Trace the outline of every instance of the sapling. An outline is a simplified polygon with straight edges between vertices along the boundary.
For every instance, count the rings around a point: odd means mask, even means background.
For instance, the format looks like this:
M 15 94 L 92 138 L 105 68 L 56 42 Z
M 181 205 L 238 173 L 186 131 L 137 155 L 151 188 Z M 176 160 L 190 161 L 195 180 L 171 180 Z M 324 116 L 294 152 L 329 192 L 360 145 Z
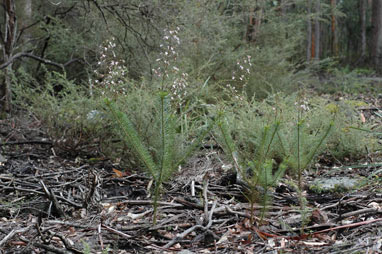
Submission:
M 153 204 L 154 208 L 153 215 L 153 223 L 155 226 L 157 219 L 157 205 L 160 194 L 160 190 L 162 183 L 169 179 L 174 171 L 192 154 L 212 128 L 215 122 L 208 123 L 205 130 L 201 131 L 195 140 L 187 147 L 183 153 L 179 154 L 178 150 L 175 146 L 176 130 L 176 122 L 175 117 L 172 111 L 168 93 L 163 91 L 159 93 L 159 114 L 157 115 L 159 124 L 160 139 L 158 143 L 160 144 L 157 160 L 155 160 L 143 143 L 137 131 L 127 115 L 117 109 L 115 103 L 107 99 L 105 101 L 106 106 L 110 109 L 112 116 L 120 130 L 123 138 L 137 156 L 153 179 L 155 185 L 154 189 Z

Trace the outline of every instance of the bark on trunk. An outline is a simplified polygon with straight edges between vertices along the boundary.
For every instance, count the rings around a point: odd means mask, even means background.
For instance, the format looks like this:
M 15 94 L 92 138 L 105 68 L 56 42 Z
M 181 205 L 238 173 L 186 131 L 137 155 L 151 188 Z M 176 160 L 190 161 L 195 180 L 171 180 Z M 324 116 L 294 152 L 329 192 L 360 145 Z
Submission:
M 320 15 L 320 0 L 316 0 L 315 10 L 316 14 L 315 23 L 315 55 L 314 59 L 317 60 L 321 59 L 320 58 L 320 23 L 319 19 Z
M 32 17 L 32 0 L 23 0 L 25 1 L 24 10 L 24 11 L 26 18 L 30 20 Z
M 311 61 L 312 51 L 311 53 L 312 47 L 312 29 L 311 12 L 311 0 L 308 0 L 307 3 L 307 10 L 308 14 L 307 21 L 307 51 L 306 49 L 307 62 L 309 62 Z
M 256 41 L 257 37 L 263 18 L 263 0 L 258 0 L 260 1 L 256 1 L 256 7 L 254 7 L 250 8 L 249 18 L 249 22 L 247 26 L 246 36 L 246 40 L 250 42 L 252 42 Z
M 3 53 L 3 61 L 6 62 L 10 59 L 13 53 L 14 44 L 16 35 L 16 23 L 15 4 L 14 0 L 3 0 L 4 10 L 5 10 L 4 17 L 4 25 L 5 23 L 4 32 L 4 37 L 2 43 L 4 48 Z M 12 69 L 12 63 L 3 70 L 3 78 L 0 85 L 1 113 L 3 114 L 7 112 L 10 112 L 11 108 L 11 80 L 10 76 Z
M 366 55 L 366 14 L 367 4 L 367 0 L 360 0 L 360 17 L 361 35 L 361 57 L 362 61 L 365 59 Z
M 336 8 L 336 0 L 331 0 L 331 7 L 332 11 L 331 16 L 331 24 L 332 42 L 332 53 L 334 56 L 338 56 L 338 46 L 337 29 L 337 22 L 335 14 Z
M 374 0 L 372 3 L 372 52 L 372 59 L 373 63 L 375 66 L 376 70 L 380 73 L 382 73 L 382 19 L 382 1 L 380 0 Z

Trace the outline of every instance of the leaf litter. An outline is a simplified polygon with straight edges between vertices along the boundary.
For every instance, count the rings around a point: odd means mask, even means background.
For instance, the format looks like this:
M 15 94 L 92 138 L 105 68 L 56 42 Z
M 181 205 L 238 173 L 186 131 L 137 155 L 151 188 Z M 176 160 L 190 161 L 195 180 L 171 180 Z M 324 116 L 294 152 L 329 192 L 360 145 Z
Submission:
M 107 160 L 97 160 L 91 163 L 86 158 L 58 153 L 42 131 L 40 123 L 35 119 L 13 118 L 1 121 L 1 147 L 2 160 L 0 166 L 0 250 L 5 253 L 193 253 L 382 253 L 382 166 L 376 162 L 381 156 L 377 154 L 371 155 L 366 162 L 353 162 L 353 167 L 318 164 L 320 176 L 334 176 L 363 177 L 366 181 L 357 188 L 343 192 L 316 192 L 306 189 L 306 196 L 308 203 L 308 220 L 302 225 L 297 192 L 285 182 L 279 184 L 273 191 L 273 203 L 267 207 L 267 215 L 262 221 L 257 217 L 256 224 L 251 226 L 249 208 L 243 193 L 244 189 L 229 170 L 219 150 L 209 149 L 202 150 L 187 163 L 171 182 L 164 184 L 159 209 L 157 225 L 152 225 L 152 202 L 148 189 L 151 180 L 145 175 L 120 167 Z M 374 113 L 381 111 L 374 108 L 360 109 L 365 121 L 374 121 L 380 125 L 382 119 Z M 314 181 L 319 175 L 315 172 L 305 172 L 307 181 Z M 261 205 L 256 205 L 255 216 L 260 216 Z

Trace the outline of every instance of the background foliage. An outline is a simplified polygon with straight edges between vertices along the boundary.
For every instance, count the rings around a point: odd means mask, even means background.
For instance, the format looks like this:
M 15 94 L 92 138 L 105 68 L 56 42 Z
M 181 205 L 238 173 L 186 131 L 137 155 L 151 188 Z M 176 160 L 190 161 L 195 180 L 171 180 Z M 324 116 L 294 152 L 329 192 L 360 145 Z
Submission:
M 102 103 L 105 98 L 112 99 L 134 124 L 146 147 L 157 147 L 159 138 L 155 119 L 158 109 L 154 98 L 158 91 L 170 91 L 172 109 L 177 117 L 177 133 L 182 136 L 185 143 L 180 142 L 178 146 L 183 147 L 194 139 L 198 129 L 202 126 L 221 109 L 225 111 L 230 130 L 245 158 L 251 158 L 258 145 L 259 131 L 275 120 L 281 123 L 279 132 L 286 145 L 292 146 L 297 138 L 289 130 L 295 126 L 302 105 L 306 126 L 307 142 L 328 125 L 330 120 L 334 119 L 335 127 L 320 153 L 329 153 L 337 159 L 362 155 L 365 146 L 377 149 L 375 141 L 348 126 L 367 127 L 354 117 L 354 106 L 342 101 L 332 105 L 328 100 L 315 98 L 312 91 L 358 93 L 371 86 L 363 76 L 374 75 L 368 55 L 360 61 L 361 29 L 360 24 L 359 1 L 337 1 L 334 7 L 331 1 L 315 1 L 321 4 L 321 9 L 308 8 L 307 1 L 297 0 L 269 1 L 207 1 L 171 1 L 151 0 L 143 1 L 99 0 L 63 1 L 29 0 L 15 2 L 18 19 L 17 38 L 14 42 L 13 54 L 24 53 L 28 54 L 14 60 L 10 69 L 12 73 L 4 71 L 2 77 L 12 76 L 12 97 L 16 104 L 29 109 L 45 123 L 53 140 L 66 151 L 78 154 L 86 148 L 97 147 L 96 153 L 119 159 L 132 165 L 139 165 L 126 147 L 118 138 L 117 131 Z M 314 61 L 307 61 L 308 21 L 320 23 L 320 52 L 316 54 Z M 371 41 L 371 6 L 367 6 L 367 39 Z M 275 159 L 283 158 L 282 150 L 275 146 L 271 152 Z M 334 41 L 333 23 L 338 40 Z M 377 87 L 370 92 L 379 92 Z M 333 45 L 340 49 L 335 52 Z M 371 47 L 368 42 L 367 52 Z

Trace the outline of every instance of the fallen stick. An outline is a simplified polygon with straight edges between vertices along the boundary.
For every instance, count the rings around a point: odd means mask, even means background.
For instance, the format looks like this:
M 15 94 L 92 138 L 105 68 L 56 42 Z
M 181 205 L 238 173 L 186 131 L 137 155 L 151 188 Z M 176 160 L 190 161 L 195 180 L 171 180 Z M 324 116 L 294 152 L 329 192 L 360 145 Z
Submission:
M 26 232 L 27 231 L 30 229 L 31 225 L 25 228 L 19 229 L 14 229 L 3 238 L 0 242 L 0 248 L 3 245 L 17 234 Z
M 103 224 L 101 225 L 102 227 L 103 228 L 110 232 L 118 235 L 123 237 L 127 239 L 131 239 L 133 237 L 122 232 L 107 226 Z
M 358 210 L 342 214 L 337 220 L 340 220 L 344 218 L 358 215 L 363 214 L 367 214 L 372 213 L 370 214 L 382 213 L 382 209 L 374 208 L 367 208 L 359 210 Z
M 49 199 L 53 204 L 56 209 L 57 212 L 60 217 L 66 217 L 64 212 L 61 206 L 53 192 L 46 186 L 43 180 L 40 180 L 40 182 L 42 186 L 44 191 L 48 197 Z
M 208 223 L 205 227 L 201 225 L 195 225 L 192 227 L 186 230 L 182 233 L 177 235 L 177 236 L 164 246 L 163 245 L 163 249 L 168 249 L 180 240 L 184 239 L 186 236 L 197 229 L 201 229 L 205 231 L 207 231 L 212 225 L 213 221 L 212 219 L 213 215 L 217 202 L 216 200 L 215 200 L 210 211 L 208 215 Z

